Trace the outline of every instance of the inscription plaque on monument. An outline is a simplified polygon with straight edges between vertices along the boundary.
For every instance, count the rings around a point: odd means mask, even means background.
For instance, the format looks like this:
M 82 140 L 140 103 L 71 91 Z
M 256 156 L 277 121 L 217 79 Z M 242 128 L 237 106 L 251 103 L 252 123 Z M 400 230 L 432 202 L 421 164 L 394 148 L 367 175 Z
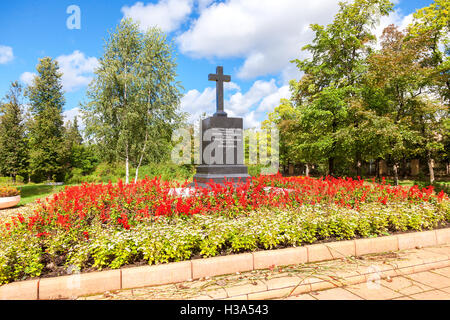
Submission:
M 236 183 L 240 181 L 245 183 L 249 177 L 247 168 L 244 164 L 244 148 L 243 125 L 243 119 L 236 117 L 228 117 L 224 109 L 223 82 L 229 82 L 232 77 L 223 74 L 223 67 L 219 66 L 216 69 L 216 74 L 210 74 L 207 79 L 211 81 L 216 81 L 216 112 L 213 116 L 202 120 L 200 128 L 200 143 L 201 163 L 197 168 L 193 185 L 196 183 L 201 186 L 205 186 L 209 182 L 222 183 L 226 180 Z

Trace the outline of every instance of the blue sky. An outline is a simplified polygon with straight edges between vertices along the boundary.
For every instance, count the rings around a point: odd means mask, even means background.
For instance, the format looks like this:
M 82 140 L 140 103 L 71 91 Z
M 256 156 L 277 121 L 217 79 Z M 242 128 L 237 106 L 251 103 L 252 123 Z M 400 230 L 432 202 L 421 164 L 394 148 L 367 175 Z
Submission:
M 280 98 L 288 97 L 288 80 L 301 77 L 289 60 L 305 56 L 299 49 L 313 38 L 308 26 L 312 23 L 329 24 L 337 10 L 337 0 L 302 1 L 298 0 L 155 0 L 151 1 L 85 0 L 59 0 L 21 1 L 0 1 L 0 96 L 4 97 L 11 81 L 19 80 L 26 85 L 32 79 L 39 58 L 47 56 L 57 59 L 64 74 L 63 83 L 66 94 L 65 114 L 68 120 L 78 113 L 79 103 L 84 100 L 87 86 L 92 77 L 98 58 L 102 56 L 104 43 L 108 30 L 113 30 L 123 17 L 128 16 L 139 22 L 142 29 L 155 24 L 161 27 L 173 42 L 177 57 L 179 79 L 185 89 L 182 101 L 182 110 L 188 112 L 193 120 L 203 112 L 213 114 L 215 107 L 215 84 L 208 81 L 208 73 L 213 73 L 217 65 L 224 65 L 224 74 L 231 74 L 232 82 L 226 85 L 225 110 L 231 116 L 244 117 L 245 127 L 257 126 L 278 103 Z M 431 4 L 432 0 L 396 0 L 395 12 L 382 19 L 375 33 L 380 34 L 383 27 L 391 23 L 406 27 L 414 10 Z M 66 12 L 70 4 L 80 7 L 80 29 L 68 29 L 66 23 L 71 14 Z

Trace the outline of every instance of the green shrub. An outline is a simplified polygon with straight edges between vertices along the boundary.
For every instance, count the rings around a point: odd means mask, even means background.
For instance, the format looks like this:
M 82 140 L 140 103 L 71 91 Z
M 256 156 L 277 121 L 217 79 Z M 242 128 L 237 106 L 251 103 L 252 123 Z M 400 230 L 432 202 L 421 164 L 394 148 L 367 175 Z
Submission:
M 439 193 L 441 191 L 445 192 L 448 195 L 450 195 L 450 184 L 448 181 L 447 183 L 443 182 L 436 182 L 432 184 L 436 193 Z
M 143 166 L 139 169 L 139 179 L 145 178 L 145 176 L 152 177 L 158 177 L 160 176 L 162 180 L 178 180 L 182 181 L 187 180 L 192 178 L 195 173 L 195 167 L 192 165 L 178 165 L 171 163 L 156 163 Z
M 19 185 L 24 183 L 24 179 L 22 176 L 18 175 L 16 176 L 16 180 L 14 183 L 11 177 L 0 177 L 0 186 L 4 186 Z
M 85 177 L 83 174 L 83 170 L 79 168 L 73 168 L 67 175 L 66 173 L 65 182 L 68 184 L 81 184 L 81 183 L 85 182 Z
M 14 281 L 28 279 L 26 278 L 40 276 L 44 266 L 42 259 L 43 252 L 38 238 L 31 235 L 21 234 L 9 239 L 2 239 L 0 246 L 0 284 Z
M 121 163 L 100 163 L 92 173 L 88 175 L 83 174 L 83 169 L 73 168 L 66 176 L 66 180 L 68 184 L 80 184 L 84 182 L 91 183 L 107 183 L 110 181 L 115 183 L 120 179 L 125 181 L 125 166 Z M 191 179 L 195 173 L 195 168 L 191 165 L 178 165 L 170 163 L 159 163 L 141 166 L 139 170 L 138 179 L 142 179 L 146 177 L 161 177 L 162 180 L 177 180 L 182 181 Z M 130 180 L 133 180 L 135 176 L 135 168 L 130 167 Z

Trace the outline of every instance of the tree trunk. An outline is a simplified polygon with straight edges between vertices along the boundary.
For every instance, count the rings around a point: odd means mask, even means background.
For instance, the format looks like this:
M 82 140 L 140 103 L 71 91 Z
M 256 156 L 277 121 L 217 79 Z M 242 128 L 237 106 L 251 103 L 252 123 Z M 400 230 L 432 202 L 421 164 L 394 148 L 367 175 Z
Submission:
M 394 183 L 397 187 L 399 185 L 398 172 L 399 164 L 398 162 L 394 162 L 393 168 L 394 174 Z
M 402 175 L 403 179 L 406 179 L 407 177 L 407 162 L 405 156 L 402 160 L 402 169 L 401 167 Z
M 334 173 L 334 158 L 332 157 L 331 156 L 328 160 L 328 175 L 332 176 Z
M 361 176 L 361 174 L 362 158 L 360 150 L 356 151 L 355 158 L 356 161 L 355 162 L 356 175 L 359 176 Z
M 430 184 L 433 184 L 435 180 L 434 173 L 433 162 L 435 161 L 431 158 L 431 154 L 432 153 L 428 152 L 427 156 L 429 172 L 429 178 Z
M 125 163 L 126 169 L 126 179 L 125 181 L 127 185 L 129 182 L 129 160 L 127 155 L 126 160 L 126 165 Z
M 129 182 L 129 159 L 128 148 L 128 144 L 126 147 L 126 160 L 125 164 L 126 174 L 126 181 L 125 181 L 127 185 Z
M 380 181 L 380 158 L 377 158 L 376 161 L 376 169 L 375 167 L 376 173 L 375 173 L 376 175 L 376 179 L 379 183 Z
M 361 175 L 361 161 L 359 158 L 356 162 L 356 173 L 359 178 Z
M 135 172 L 135 176 L 134 183 L 136 183 L 138 179 L 138 174 L 139 172 L 140 162 L 137 167 Z
M 126 169 L 126 184 L 130 183 L 129 182 L 129 151 L 128 140 L 126 143 L 125 149 L 126 148 L 125 152 L 126 154 L 126 165 L 125 163 Z M 127 107 L 127 66 L 125 62 L 125 71 L 124 69 L 125 74 L 124 91 L 124 109 L 128 108 Z
M 148 140 L 148 131 L 146 131 L 146 134 L 144 143 L 140 158 L 136 168 L 134 183 L 136 183 L 138 179 L 138 175 L 139 169 L 142 163 L 146 148 Z
M 310 169 L 309 170 L 309 165 L 307 162 L 305 165 L 305 176 L 309 177 L 309 173 Z

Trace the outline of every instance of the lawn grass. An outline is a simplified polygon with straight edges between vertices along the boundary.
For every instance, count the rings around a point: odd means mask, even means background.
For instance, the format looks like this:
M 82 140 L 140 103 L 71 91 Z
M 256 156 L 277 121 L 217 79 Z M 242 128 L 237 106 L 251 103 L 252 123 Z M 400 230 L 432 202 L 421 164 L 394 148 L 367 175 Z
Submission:
M 57 192 L 62 191 L 65 187 L 65 185 L 59 186 L 46 185 L 47 184 L 43 183 L 38 184 L 27 184 L 14 186 L 21 191 L 21 200 L 18 206 L 22 206 L 35 201 L 35 200 L 46 197 Z
M 430 184 L 428 180 L 411 180 L 405 179 L 407 180 L 399 180 L 399 185 L 406 186 L 411 186 L 416 185 L 423 186 L 427 186 Z M 441 185 L 445 185 L 450 186 L 450 181 L 435 181 L 435 184 Z M 394 185 L 394 180 L 389 179 L 385 179 L 388 184 Z

